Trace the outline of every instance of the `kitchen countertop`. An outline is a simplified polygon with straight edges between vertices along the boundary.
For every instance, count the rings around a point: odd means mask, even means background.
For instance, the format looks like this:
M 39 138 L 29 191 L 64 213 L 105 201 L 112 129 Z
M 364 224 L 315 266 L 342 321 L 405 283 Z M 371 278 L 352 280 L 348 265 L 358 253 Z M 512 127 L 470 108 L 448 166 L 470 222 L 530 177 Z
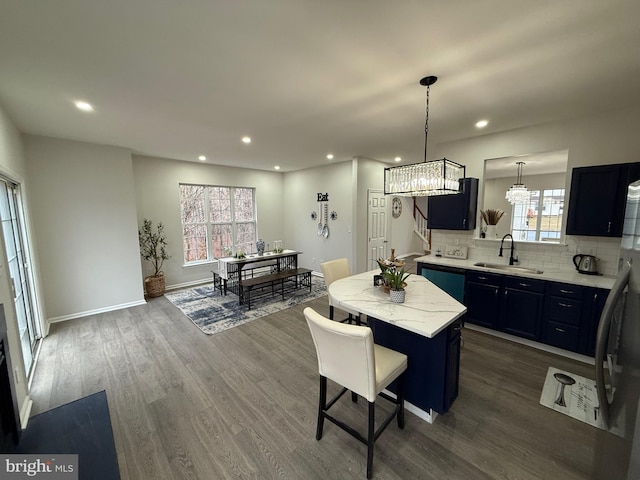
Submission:
M 466 307 L 458 302 L 436 286 L 420 275 L 410 275 L 406 280 L 406 299 L 404 303 L 394 303 L 390 301 L 389 294 L 384 292 L 380 287 L 373 286 L 373 276 L 380 273 L 378 269 L 335 280 L 329 287 L 329 294 L 332 298 L 334 304 L 338 309 L 342 305 L 377 319 L 428 338 L 434 337 L 466 312 Z
M 428 255 L 414 258 L 415 262 L 465 269 L 512 276 L 519 276 L 539 279 L 547 281 L 553 281 L 577 285 L 607 289 L 611 289 L 615 281 L 615 277 L 609 276 L 580 274 L 575 269 L 561 270 L 549 270 L 539 274 L 517 271 L 512 272 L 477 266 L 473 264 L 482 261 L 475 259 L 457 259 L 453 258 L 437 257 L 433 255 Z M 494 261 L 486 263 L 502 263 L 507 264 L 507 262 Z M 521 266 L 517 264 L 516 267 Z

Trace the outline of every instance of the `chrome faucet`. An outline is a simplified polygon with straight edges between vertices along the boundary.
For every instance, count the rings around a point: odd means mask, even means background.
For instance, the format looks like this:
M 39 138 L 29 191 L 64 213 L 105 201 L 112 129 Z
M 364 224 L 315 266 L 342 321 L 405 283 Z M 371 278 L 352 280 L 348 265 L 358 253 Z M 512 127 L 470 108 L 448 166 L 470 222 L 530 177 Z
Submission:
M 514 256 L 514 245 L 515 243 L 511 234 L 506 234 L 502 239 L 498 256 L 501 257 L 503 256 L 503 245 L 506 238 L 509 237 L 511 238 L 511 245 L 510 250 L 509 265 L 513 265 L 518 262 L 518 258 Z

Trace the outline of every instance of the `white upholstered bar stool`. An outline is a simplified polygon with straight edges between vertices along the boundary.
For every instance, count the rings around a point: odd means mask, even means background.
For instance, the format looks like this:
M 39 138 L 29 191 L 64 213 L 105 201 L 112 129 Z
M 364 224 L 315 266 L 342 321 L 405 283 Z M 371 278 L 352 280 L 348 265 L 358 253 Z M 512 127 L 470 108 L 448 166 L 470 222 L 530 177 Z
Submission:
M 322 439 L 324 419 L 327 419 L 367 445 L 367 479 L 371 478 L 374 442 L 396 416 L 399 428 L 404 428 L 404 407 L 402 383 L 402 375 L 407 367 L 407 356 L 385 347 L 374 344 L 372 331 L 369 327 L 345 324 L 333 321 L 319 314 L 309 306 L 303 311 L 316 348 L 320 380 L 320 386 L 316 440 Z M 355 402 L 358 394 L 368 400 L 368 425 L 366 437 L 351 427 L 330 415 L 328 411 L 347 390 L 352 391 L 352 398 Z M 378 395 L 395 404 L 395 408 L 389 417 L 375 431 L 375 401 Z M 335 397 L 327 402 L 327 379 L 330 379 L 343 387 Z M 397 398 L 393 398 L 381 391 L 396 379 Z
M 347 258 L 341 258 L 321 263 L 321 267 L 325 283 L 328 288 L 334 281 L 351 276 L 349 263 Z M 352 323 L 355 318 L 356 325 L 360 325 L 361 321 L 360 313 L 341 306 L 340 309 L 348 313 L 349 317 L 339 321 Z M 334 318 L 334 307 L 331 295 L 329 294 L 329 317 L 332 321 Z

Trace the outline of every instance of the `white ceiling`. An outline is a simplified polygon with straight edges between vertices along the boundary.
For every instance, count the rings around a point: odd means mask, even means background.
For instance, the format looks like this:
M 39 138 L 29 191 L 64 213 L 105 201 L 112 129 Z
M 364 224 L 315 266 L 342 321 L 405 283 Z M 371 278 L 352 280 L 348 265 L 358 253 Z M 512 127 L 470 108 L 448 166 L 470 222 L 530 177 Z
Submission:
M 523 162 L 522 173 L 523 178 L 530 175 L 536 175 L 560 173 L 565 174 L 567 170 L 568 158 L 568 150 L 562 150 L 515 156 L 487 159 L 485 163 L 484 179 L 500 178 L 511 177 L 515 180 L 517 173 L 517 162 Z
M 429 144 L 640 105 L 640 2 L 636 0 L 399 0 L 184 0 L 0 0 L 0 104 L 22 132 L 127 147 L 137 153 L 193 161 L 202 153 L 212 163 L 271 170 L 276 163 L 287 171 L 328 163 L 326 153 L 334 153 L 336 163 L 359 155 L 389 162 L 398 154 L 406 164 L 422 160 L 424 136 L 424 88 L 417 83 L 425 75 L 437 75 L 440 81 L 431 88 Z M 84 115 L 71 105 L 77 98 L 93 103 L 96 112 Z M 485 130 L 477 131 L 473 124 L 483 117 L 491 122 Z M 244 134 L 254 138 L 249 146 L 239 141 Z

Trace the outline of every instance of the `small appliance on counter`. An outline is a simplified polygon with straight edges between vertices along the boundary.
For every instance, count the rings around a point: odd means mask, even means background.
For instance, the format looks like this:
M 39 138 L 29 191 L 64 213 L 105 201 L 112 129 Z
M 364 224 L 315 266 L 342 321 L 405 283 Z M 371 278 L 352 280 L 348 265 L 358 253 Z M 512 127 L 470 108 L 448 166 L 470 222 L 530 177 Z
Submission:
M 578 254 L 573 256 L 573 262 L 575 266 L 577 271 L 580 273 L 592 275 L 598 275 L 597 263 L 599 259 L 592 255 Z

